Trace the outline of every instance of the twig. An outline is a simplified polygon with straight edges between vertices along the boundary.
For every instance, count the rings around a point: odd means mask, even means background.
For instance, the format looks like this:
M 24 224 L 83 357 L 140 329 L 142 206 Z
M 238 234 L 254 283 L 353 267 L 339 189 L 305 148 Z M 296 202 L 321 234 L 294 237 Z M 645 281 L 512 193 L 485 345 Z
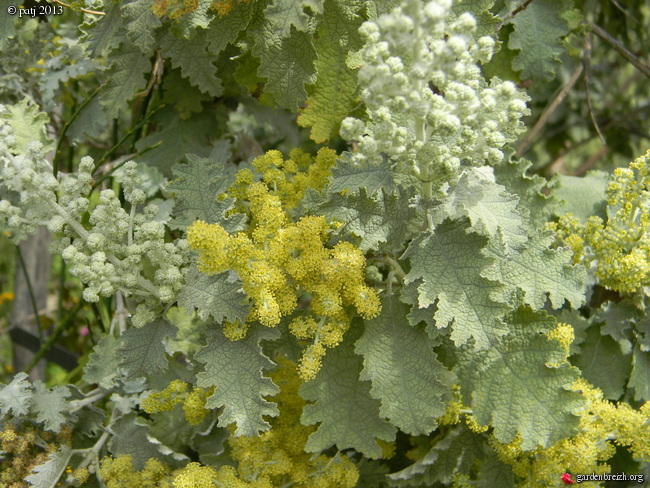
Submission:
M 631 15 L 626 9 L 621 6 L 617 0 L 611 0 L 612 3 L 626 16 L 630 19 L 638 24 L 640 20 L 638 20 Z
M 502 22 L 505 22 L 513 17 L 525 9 L 532 1 L 533 0 L 526 0 L 520 5 L 515 9 L 502 18 Z
M 583 71 L 584 67 L 581 63 L 576 69 L 567 83 L 560 91 L 549 105 L 545 108 L 537 122 L 531 130 L 522 140 L 517 149 L 516 156 L 519 157 L 526 152 L 532 141 L 545 125 L 552 114 L 559 106 L 578 80 Z
M 589 109 L 590 117 L 598 135 L 605 146 L 607 144 L 606 140 L 600 128 L 595 116 L 591 99 L 589 77 L 590 71 L 591 49 L 591 34 L 587 33 L 585 37 L 584 52 L 583 63 L 585 67 L 585 77 L 584 77 L 586 97 L 587 104 Z
M 106 15 L 106 13 L 82 8 L 80 8 L 80 11 L 84 13 L 95 15 L 104 16 Z M 72 6 L 63 2 L 59 0 L 51 0 L 55 3 L 60 5 L 74 10 Z
M 591 26 L 594 33 L 611 45 L 618 53 L 637 68 L 641 73 L 650 78 L 650 67 L 643 63 L 636 55 L 626 48 L 624 44 L 618 40 L 614 38 L 597 24 L 592 24 Z

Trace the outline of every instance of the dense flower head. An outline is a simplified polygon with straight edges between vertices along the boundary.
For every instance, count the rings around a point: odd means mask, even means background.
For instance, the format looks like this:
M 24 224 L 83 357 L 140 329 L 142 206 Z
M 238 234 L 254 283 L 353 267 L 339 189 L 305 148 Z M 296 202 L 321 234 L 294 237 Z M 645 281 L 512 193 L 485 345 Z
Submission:
M 300 300 L 311 299 L 310 315 L 294 317 L 289 329 L 298 337 L 315 341 L 307 349 L 301 363 L 303 378 L 313 378 L 320 367 L 320 361 L 327 347 L 334 347 L 340 342 L 350 323 L 349 308 L 353 306 L 362 317 L 371 318 L 379 314 L 380 304 L 377 292 L 365 284 L 365 257 L 357 247 L 347 242 L 340 242 L 332 247 L 327 245 L 330 234 L 330 226 L 323 216 L 305 216 L 293 223 L 286 210 L 298 202 L 288 195 L 298 192 L 301 196 L 307 187 L 318 189 L 324 185 L 334 160 L 334 151 L 321 150 L 314 160 L 300 151 L 293 151 L 287 162 L 278 151 L 271 151 L 253 161 L 253 167 L 262 177 L 262 181 L 256 181 L 252 171 L 244 169 L 238 173 L 230 190 L 240 208 L 246 208 L 249 215 L 249 230 L 231 234 L 220 225 L 197 221 L 188 228 L 188 241 L 190 248 L 199 252 L 199 269 L 208 274 L 235 271 L 243 283 L 243 290 L 252 301 L 252 308 L 245 324 L 238 321 L 224 323 L 224 331 L 229 338 L 238 339 L 244 336 L 250 322 L 257 321 L 266 326 L 276 327 L 283 317 L 294 313 Z
M 595 275 L 605 287 L 625 293 L 632 293 L 650 284 L 650 150 L 643 156 L 638 158 L 630 164 L 629 168 L 616 168 L 606 189 L 607 213 L 606 223 L 599 216 L 590 216 L 584 224 L 570 214 L 561 217 L 557 225 L 553 226 L 562 240 L 574 250 L 574 262 L 583 261 L 591 267 L 595 268 Z
M 495 78 L 488 83 L 483 77 L 479 65 L 491 59 L 496 43 L 492 37 L 475 38 L 476 20 L 467 12 L 452 20 L 450 0 L 436 0 L 427 2 L 423 9 L 420 0 L 406 0 L 389 14 L 381 15 L 376 21 L 364 23 L 359 30 L 367 42 L 360 53 L 363 65 L 359 71 L 359 84 L 368 115 L 368 123 L 352 117 L 346 118 L 340 127 L 343 139 L 358 141 L 358 151 L 353 154 L 353 161 L 378 163 L 387 155 L 395 164 L 398 171 L 414 174 L 425 184 L 436 179 L 438 187 L 462 165 L 499 164 L 503 158 L 502 147 L 508 142 L 514 141 L 523 129 L 521 118 L 529 113 L 526 104 L 527 97 L 517 89 L 513 83 Z
M 560 441 L 546 449 L 539 448 L 533 451 L 524 452 L 521 448 L 521 441 L 519 437 L 509 444 L 501 444 L 492 437 L 490 443 L 502 461 L 513 466 L 513 472 L 524 481 L 517 486 L 534 488 L 539 487 L 555 486 L 564 472 L 605 474 L 610 472 L 611 468 L 607 462 L 616 452 L 615 445 L 629 446 L 629 450 L 635 460 L 648 462 L 650 458 L 650 419 L 647 402 L 640 410 L 636 410 L 625 403 L 615 404 L 603 399 L 602 391 L 589 384 L 583 379 L 579 379 L 571 388 L 575 391 L 579 391 L 587 401 L 587 407 L 580 414 L 578 434 Z M 601 485 L 594 482 L 588 482 L 583 485 L 596 487 Z

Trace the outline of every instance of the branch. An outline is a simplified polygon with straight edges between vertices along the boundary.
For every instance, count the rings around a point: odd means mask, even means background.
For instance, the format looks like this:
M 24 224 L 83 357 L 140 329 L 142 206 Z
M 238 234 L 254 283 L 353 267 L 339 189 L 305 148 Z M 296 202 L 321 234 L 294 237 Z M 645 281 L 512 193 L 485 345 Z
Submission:
M 519 13 L 525 9 L 532 1 L 533 0 L 526 0 L 520 5 L 515 9 L 502 18 L 503 23 L 512 18 Z
M 95 15 L 104 16 L 106 15 L 106 13 L 98 11 L 89 10 L 89 9 L 80 8 L 80 11 L 84 13 Z M 59 0 L 52 0 L 53 2 L 57 4 L 74 10 L 72 6 L 63 2 Z
M 516 156 L 519 157 L 526 152 L 532 141 L 545 125 L 552 114 L 559 106 L 578 80 L 583 71 L 584 67 L 581 63 L 576 69 L 567 83 L 560 91 L 549 105 L 545 108 L 537 122 L 530 132 L 523 138 L 518 147 L 516 152 Z
M 642 62 L 636 55 L 626 48 L 624 44 L 618 40 L 614 38 L 606 31 L 596 24 L 592 24 L 591 26 L 594 33 L 609 44 L 623 57 L 638 69 L 642 73 L 647 77 L 650 78 L 650 67 Z

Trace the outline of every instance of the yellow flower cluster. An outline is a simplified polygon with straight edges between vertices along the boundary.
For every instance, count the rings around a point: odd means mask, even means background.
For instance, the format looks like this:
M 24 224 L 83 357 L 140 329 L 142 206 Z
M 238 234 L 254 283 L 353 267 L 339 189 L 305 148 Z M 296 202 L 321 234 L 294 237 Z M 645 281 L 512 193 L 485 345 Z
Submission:
M 325 184 L 334 156 L 333 151 L 321 149 L 307 172 L 299 172 L 300 168 L 311 161 L 310 157 L 294 150 L 289 161 L 284 161 L 278 151 L 270 151 L 253 162 L 253 166 L 263 175 L 264 182 L 254 182 L 254 174 L 248 170 L 240 171 L 230 192 L 237 199 L 239 208 L 248 208 L 250 230 L 231 235 L 220 225 L 197 221 L 187 229 L 189 248 L 199 252 L 199 270 L 210 275 L 233 269 L 242 281 L 244 292 L 251 298 L 253 306 L 245 324 L 237 322 L 224 324 L 224 331 L 229 338 L 236 340 L 245 336 L 250 322 L 257 321 L 272 328 L 279 324 L 282 316 L 287 316 L 295 312 L 299 298 L 311 297 L 311 314 L 295 318 L 290 325 L 291 332 L 302 340 L 313 339 L 313 344 L 308 347 L 299 367 L 303 379 L 311 379 L 316 375 L 326 348 L 338 345 L 349 326 L 350 319 L 344 308 L 352 305 L 363 318 L 372 318 L 380 313 L 380 302 L 377 292 L 365 284 L 365 257 L 359 249 L 347 242 L 340 242 L 330 249 L 326 245 L 330 228 L 323 217 L 307 216 L 293 224 L 285 209 L 296 204 L 309 186 L 318 188 Z
M 308 454 L 304 450 L 308 437 L 316 428 L 301 425 L 300 418 L 305 402 L 298 394 L 298 389 L 301 383 L 293 363 L 280 356 L 278 360 L 280 366 L 272 374 L 273 381 L 280 386 L 281 392 L 272 399 L 279 404 L 280 415 L 271 421 L 272 429 L 263 433 L 258 437 L 230 437 L 229 442 L 233 458 L 239 462 L 238 469 L 239 476 L 246 481 L 266 481 L 268 487 L 293 486 L 297 488 L 351 488 L 355 486 L 358 478 L 358 472 L 354 464 L 345 456 L 338 453 L 332 457 L 321 455 Z
M 581 378 L 572 386 L 572 390 L 581 392 L 587 401 L 587 407 L 581 414 L 578 434 L 560 441 L 548 448 L 525 452 L 521 448 L 521 439 L 517 438 L 512 443 L 504 445 L 492 437 L 490 442 L 502 461 L 512 465 L 514 473 L 524 481 L 517 486 L 524 488 L 539 488 L 556 485 L 563 472 L 604 474 L 610 472 L 610 466 L 606 463 L 615 453 L 615 445 L 627 446 L 635 459 L 646 462 L 650 461 L 650 402 L 646 403 L 638 412 L 625 403 L 617 404 L 604 400 L 601 390 L 593 387 Z M 595 488 L 600 485 L 596 482 L 585 482 L 583 486 Z
M 147 413 L 151 414 L 172 411 L 177 405 L 182 404 L 186 419 L 190 425 L 198 425 L 203 421 L 209 410 L 205 408 L 206 400 L 212 393 L 213 388 L 209 390 L 196 387 L 190 392 L 187 391 L 189 384 L 180 380 L 173 380 L 163 391 L 155 391 L 149 394 L 141 403 L 141 408 Z
M 37 429 L 27 423 L 20 426 L 14 426 L 9 422 L 5 422 L 0 433 L 0 487 L 25 487 L 25 477 L 29 476 L 34 468 L 48 461 L 48 456 L 58 450 L 61 445 L 69 445 L 72 432 L 68 426 L 63 426 L 60 433 L 56 434 L 52 432 Z
M 553 226 L 562 240 L 574 250 L 574 262 L 584 261 L 589 265 L 595 265 L 597 277 L 602 285 L 610 289 L 626 293 L 633 293 L 642 287 L 650 285 L 650 150 L 645 155 L 632 162 L 628 168 L 617 168 L 606 190 L 608 209 L 608 219 L 605 224 L 598 216 L 591 216 L 584 224 L 570 214 L 562 217 L 557 224 Z
M 565 351 L 565 356 L 554 363 L 547 363 L 546 365 L 550 367 L 559 367 L 568 358 L 570 351 L 570 347 L 575 337 L 573 328 L 570 324 L 562 323 L 558 323 L 556 327 L 547 334 L 548 339 L 554 339 L 558 341 Z
M 134 469 L 131 455 L 125 454 L 115 458 L 109 457 L 102 458 L 99 474 L 106 488 L 138 487 L 141 488 L 172 488 L 171 480 L 170 476 L 171 472 L 170 468 L 153 458 L 148 459 L 144 467 L 141 471 L 135 471 Z

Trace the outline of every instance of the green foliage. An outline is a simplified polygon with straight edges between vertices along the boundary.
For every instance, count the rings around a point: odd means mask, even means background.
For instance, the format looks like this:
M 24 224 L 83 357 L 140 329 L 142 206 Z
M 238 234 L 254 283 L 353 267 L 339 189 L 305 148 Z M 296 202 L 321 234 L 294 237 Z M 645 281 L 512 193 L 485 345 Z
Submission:
M 559 486 L 562 473 L 646 473 L 650 464 L 649 180 L 647 67 L 650 9 L 620 2 L 416 0 L 117 0 L 103 3 L 75 3 L 43 22 L 28 15 L 0 15 L 0 228 L 8 250 L 45 226 L 49 230 L 57 277 L 30 286 L 49 285 L 47 307 L 38 311 L 40 357 L 56 359 L 63 349 L 79 356 L 78 369 L 32 382 L 23 370 L 0 383 L 0 486 L 98 486 L 283 488 Z M 14 262 L 2 255 L 0 270 Z

